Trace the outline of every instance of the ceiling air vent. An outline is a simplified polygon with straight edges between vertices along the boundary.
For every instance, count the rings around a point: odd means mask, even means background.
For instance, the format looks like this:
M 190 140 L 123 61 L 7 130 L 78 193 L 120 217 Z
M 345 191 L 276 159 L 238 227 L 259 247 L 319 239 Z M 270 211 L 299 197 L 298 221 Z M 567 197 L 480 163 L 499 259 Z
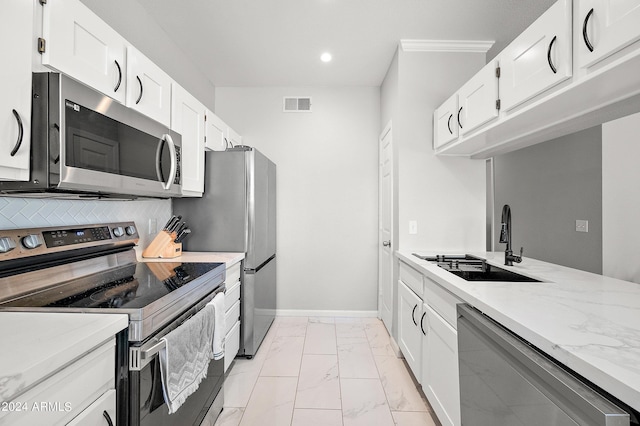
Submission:
M 311 112 L 311 97 L 285 97 L 283 104 L 283 112 Z

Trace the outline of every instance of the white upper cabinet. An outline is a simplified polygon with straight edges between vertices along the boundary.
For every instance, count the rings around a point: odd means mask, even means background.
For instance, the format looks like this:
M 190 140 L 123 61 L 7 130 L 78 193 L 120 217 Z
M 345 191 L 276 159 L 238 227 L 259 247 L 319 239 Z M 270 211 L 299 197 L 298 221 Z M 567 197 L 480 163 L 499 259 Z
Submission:
M 230 127 L 227 127 L 227 139 L 228 143 L 232 146 L 235 146 L 242 145 L 242 136 L 235 131 Z
M 177 83 L 173 83 L 172 90 L 172 100 L 171 129 L 182 135 L 181 155 L 182 173 L 182 196 L 202 196 L 204 189 L 204 120 L 206 107 Z
M 572 75 L 572 65 L 571 0 L 558 0 L 537 20 L 511 43 L 499 56 L 500 60 L 501 73 L 499 83 L 501 109 L 508 111 L 526 101 L 538 95 L 546 90 L 567 79 Z
M 210 111 L 206 110 L 205 135 L 205 146 L 207 150 L 218 151 L 225 151 L 228 145 L 227 139 L 228 127 L 220 118 Z
M 122 103 L 125 103 L 126 80 L 126 40 L 78 0 L 54 0 L 43 5 L 43 25 L 44 51 L 42 55 L 42 64 L 68 75 Z
M 33 47 L 33 2 L 22 0 L 9 0 L 2 3 L 2 14 L 0 14 L 0 48 L 5 59 L 0 70 L 0 180 L 18 180 L 29 181 L 31 110 L 31 66 Z
M 640 0 L 574 0 L 574 48 L 576 52 L 575 59 L 579 68 L 589 68 L 619 50 L 640 39 Z
M 127 46 L 127 78 L 126 105 L 167 126 L 170 126 L 171 108 L 171 88 L 172 80 L 165 72 L 140 52 L 132 46 Z
M 437 149 L 457 139 L 458 137 L 458 129 L 459 129 L 457 117 L 458 111 L 458 94 L 456 93 L 443 103 L 434 113 L 434 148 Z
M 467 134 L 488 122 L 498 117 L 499 111 L 497 107 L 498 95 L 498 78 L 496 74 L 497 64 L 495 60 L 486 65 L 458 91 L 459 106 L 456 115 L 461 134 Z

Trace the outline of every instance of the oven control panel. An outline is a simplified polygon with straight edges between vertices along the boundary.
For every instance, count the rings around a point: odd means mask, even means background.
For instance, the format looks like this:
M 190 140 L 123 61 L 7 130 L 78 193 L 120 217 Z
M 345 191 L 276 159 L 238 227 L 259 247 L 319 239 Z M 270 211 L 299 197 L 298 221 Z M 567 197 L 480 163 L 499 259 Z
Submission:
M 134 245 L 140 240 L 134 222 L 120 222 L 117 223 L 82 226 L 69 226 L 4 230 L 0 230 L 0 261 L 22 258 L 83 248 L 110 245 L 118 246 L 123 245 Z

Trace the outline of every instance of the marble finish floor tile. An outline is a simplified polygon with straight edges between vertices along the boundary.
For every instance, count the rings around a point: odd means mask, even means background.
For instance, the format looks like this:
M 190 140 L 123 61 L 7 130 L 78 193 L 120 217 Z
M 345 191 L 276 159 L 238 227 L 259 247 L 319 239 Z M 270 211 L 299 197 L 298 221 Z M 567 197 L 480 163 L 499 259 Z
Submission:
M 341 343 L 340 338 L 338 341 L 338 355 L 340 374 L 340 378 L 379 378 L 378 371 L 368 342 L 366 338 L 363 340 L 358 339 L 352 340 L 348 343 Z
M 260 376 L 298 376 L 301 362 L 304 343 L 304 337 L 277 337 L 274 338 L 260 372 Z
M 307 330 L 303 354 L 337 354 L 337 346 L 335 325 L 322 323 L 311 323 L 307 326 Z
M 391 341 L 383 323 L 376 318 L 302 317 L 277 317 L 253 359 L 236 358 L 227 375 L 224 386 L 225 398 L 224 409 L 214 426 L 270 426 L 274 425 L 313 426 L 317 425 L 336 426 L 384 426 L 396 424 L 402 426 L 441 426 L 413 380 L 404 362 L 389 352 L 387 346 Z M 309 352 L 330 352 L 330 345 L 335 349 L 329 354 Z
M 296 397 L 295 408 L 302 408 L 333 409 L 341 409 L 340 384 L 338 374 L 338 361 L 336 355 L 307 355 L 303 355 Z
M 244 408 L 224 408 L 220 414 L 214 425 L 215 426 L 239 426 L 241 420 L 244 413 Z M 204 422 L 199 426 L 208 426 Z
M 333 317 L 308 317 L 308 321 L 310 324 L 313 323 L 334 324 L 335 324 L 335 318 Z
M 245 371 L 237 371 L 234 364 L 229 371 L 228 375 L 225 379 L 223 384 L 224 394 L 224 407 L 246 407 L 252 392 L 260 374 L 260 368 L 249 369 Z M 249 362 L 252 360 L 245 360 Z
M 343 420 L 344 426 L 393 426 L 394 422 L 381 384 L 379 380 L 365 379 L 341 379 L 341 385 L 343 409 Z
M 426 412 L 392 412 L 392 416 L 397 426 L 440 426 L 440 424 L 435 422 L 430 413 Z
M 396 356 L 391 344 L 390 338 L 386 328 L 382 322 L 378 321 L 379 322 L 371 322 L 366 324 L 365 328 L 365 332 L 370 344 L 372 352 L 374 356 Z
M 239 426 L 271 425 L 269 426 L 290 426 L 292 420 L 294 403 L 297 383 L 297 378 L 293 377 L 260 377 L 257 382 Z
M 402 359 L 397 358 L 394 356 L 376 356 L 375 361 L 380 375 L 380 379 L 388 400 L 389 405 L 392 411 L 428 411 L 427 403 L 420 394 L 416 384 L 415 384 Z
M 294 413 L 293 417 L 292 426 L 343 426 L 342 415 L 342 410 L 328 410 L 306 409 L 294 409 Z

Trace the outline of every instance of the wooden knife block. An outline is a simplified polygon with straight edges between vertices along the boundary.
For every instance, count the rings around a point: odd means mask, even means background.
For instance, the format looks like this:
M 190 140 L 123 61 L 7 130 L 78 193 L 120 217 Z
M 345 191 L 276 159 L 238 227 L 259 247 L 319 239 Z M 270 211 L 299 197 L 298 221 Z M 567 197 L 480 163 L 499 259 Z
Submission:
M 160 232 L 142 253 L 142 257 L 147 258 L 174 258 L 182 255 L 182 244 L 173 242 L 176 237 L 175 233 L 169 233 L 164 230 Z

